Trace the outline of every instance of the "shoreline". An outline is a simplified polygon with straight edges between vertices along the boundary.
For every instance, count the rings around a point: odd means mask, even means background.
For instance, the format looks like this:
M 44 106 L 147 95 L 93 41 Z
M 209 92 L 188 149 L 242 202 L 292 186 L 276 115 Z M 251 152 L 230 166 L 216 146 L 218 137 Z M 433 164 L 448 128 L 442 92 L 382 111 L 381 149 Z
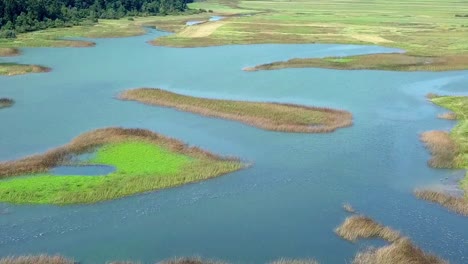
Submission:
M 225 119 L 240 122 L 248 125 L 266 130 L 285 132 L 306 133 L 329 133 L 338 129 L 351 126 L 353 122 L 351 113 L 343 110 L 338 110 L 327 108 L 313 107 L 301 105 L 261 102 L 240 101 L 211 99 L 188 96 L 154 88 L 139 88 L 125 91 L 118 95 L 118 99 L 126 101 L 133 101 L 154 106 L 167 107 L 204 116 Z

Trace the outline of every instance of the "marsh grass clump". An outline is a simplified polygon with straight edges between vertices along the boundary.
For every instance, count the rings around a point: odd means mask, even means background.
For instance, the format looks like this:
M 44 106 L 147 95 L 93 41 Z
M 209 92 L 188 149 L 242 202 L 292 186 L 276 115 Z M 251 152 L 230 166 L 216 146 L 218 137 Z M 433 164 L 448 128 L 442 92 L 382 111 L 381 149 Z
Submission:
M 453 211 L 463 215 L 468 216 L 468 197 L 457 197 L 443 192 L 431 190 L 415 190 L 414 192 L 415 196 L 421 199 L 436 203 L 446 207 Z
M 221 157 L 196 147 L 190 147 L 177 140 L 165 137 L 147 130 L 139 129 L 107 128 L 92 131 L 79 136 L 66 145 L 49 151 L 43 154 L 36 155 L 17 160 L 0 163 L 0 179 L 3 178 L 0 185 L 0 201 L 14 203 L 59 204 L 93 203 L 127 196 L 139 193 L 173 187 L 208 179 L 241 169 L 247 166 L 235 158 Z M 88 152 L 96 152 L 95 157 L 82 163 L 88 165 L 104 165 L 113 166 L 117 169 L 113 173 L 103 176 L 92 177 L 77 175 L 72 177 L 65 175 L 61 176 L 49 174 L 49 170 L 57 166 L 70 164 L 74 156 Z
M 376 222 L 371 218 L 359 215 L 355 215 L 347 218 L 342 225 L 335 229 L 335 232 L 340 236 L 345 239 L 353 242 L 361 238 L 381 238 L 389 242 L 393 242 L 401 238 L 400 233 L 396 231 L 382 225 Z
M 459 153 L 457 146 L 450 136 L 449 132 L 441 131 L 430 131 L 422 133 L 420 140 L 423 142 L 430 152 L 432 156 L 428 163 L 431 167 L 438 168 L 453 168 L 455 159 Z
M 14 100 L 9 98 L 0 98 L 0 109 L 3 108 L 11 107 L 14 103 Z
M 209 260 L 203 259 L 199 257 L 183 257 L 179 258 L 175 258 L 162 261 L 157 263 L 158 264 L 226 264 L 228 263 L 220 261 L 214 260 Z
M 436 256 L 425 252 L 416 246 L 407 238 L 403 238 L 394 242 L 389 245 L 380 248 L 374 249 L 368 249 L 362 252 L 359 252 L 355 257 L 352 264 L 448 264 L 448 261 L 443 260 Z
M 8 257 L 0 259 L 0 264 L 76 264 L 76 262 L 70 259 L 60 256 L 56 256 L 40 255 L 38 256 L 26 256 L 12 257 Z
M 310 259 L 281 259 L 268 263 L 271 264 L 319 264 L 316 260 Z
M 151 105 L 173 108 L 183 111 L 190 112 L 206 116 L 226 119 L 238 121 L 249 125 L 268 130 L 287 132 L 318 133 L 326 133 L 331 132 L 339 128 L 347 127 L 352 125 L 352 114 L 346 111 L 290 104 L 259 102 L 252 102 L 225 100 L 209 99 L 187 96 L 158 89 L 144 88 L 128 90 L 119 95 L 119 99 L 135 101 Z
M 248 67 L 243 70 L 247 71 L 270 70 L 276 70 L 286 68 L 306 68 L 310 67 L 317 68 L 324 68 L 342 70 L 376 70 L 399 71 L 439 71 L 462 70 L 468 68 L 468 55 L 450 55 L 439 57 L 432 57 L 416 56 L 399 53 L 392 53 L 388 54 L 373 54 L 344 57 L 310 58 L 297 58 L 289 60 L 264 64 L 253 67 Z
M 457 117 L 456 113 L 450 112 L 446 112 L 441 114 L 440 115 L 439 113 L 438 118 L 443 119 L 452 120 L 456 120 L 457 118 Z

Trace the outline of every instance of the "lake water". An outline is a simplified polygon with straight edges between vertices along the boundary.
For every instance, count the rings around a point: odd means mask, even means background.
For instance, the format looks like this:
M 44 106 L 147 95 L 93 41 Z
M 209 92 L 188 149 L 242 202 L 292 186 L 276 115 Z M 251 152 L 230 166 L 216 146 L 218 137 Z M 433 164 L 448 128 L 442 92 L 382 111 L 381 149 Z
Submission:
M 261 263 L 281 257 L 296 258 L 314 257 L 322 263 L 348 263 L 357 251 L 375 243 L 371 241 L 350 243 L 337 237 L 332 231 L 348 216 L 341 208 L 344 202 L 349 202 L 360 212 L 405 233 L 424 249 L 438 254 L 454 263 L 468 263 L 468 220 L 437 206 L 414 198 L 411 192 L 416 187 L 438 184 L 447 177 L 460 177 L 463 171 L 430 169 L 426 164 L 429 156 L 418 138 L 421 132 L 434 129 L 450 130 L 456 122 L 436 118 L 437 114 L 446 111 L 427 102 L 424 96 L 430 92 L 445 94 L 467 94 L 468 72 L 418 73 L 375 71 L 343 71 L 320 69 L 292 69 L 276 71 L 242 72 L 243 67 L 297 57 L 322 57 L 398 51 L 393 49 L 373 46 L 327 45 L 247 45 L 183 49 L 149 46 L 146 41 L 167 34 L 151 30 L 147 35 L 129 38 L 96 40 L 97 46 L 93 48 L 44 48 L 24 49 L 22 56 L 2 60 L 45 65 L 54 68 L 51 73 L 0 78 L 0 95 L 16 99 L 14 107 L 0 110 L 0 160 L 9 160 L 44 151 L 62 145 L 86 131 L 111 126 L 147 128 L 220 154 L 237 156 L 255 164 L 250 168 L 208 181 L 98 204 L 60 207 L 0 204 L 0 230 L 0 255 L 47 253 L 59 253 L 86 263 L 133 259 L 148 262 L 176 256 L 198 256 L 220 259 L 237 263 Z M 355 125 L 329 134 L 302 134 L 269 132 L 231 121 L 203 117 L 174 110 L 115 100 L 115 96 L 123 90 L 138 87 L 156 87 L 191 95 L 215 98 L 284 102 L 345 109 L 354 113 Z

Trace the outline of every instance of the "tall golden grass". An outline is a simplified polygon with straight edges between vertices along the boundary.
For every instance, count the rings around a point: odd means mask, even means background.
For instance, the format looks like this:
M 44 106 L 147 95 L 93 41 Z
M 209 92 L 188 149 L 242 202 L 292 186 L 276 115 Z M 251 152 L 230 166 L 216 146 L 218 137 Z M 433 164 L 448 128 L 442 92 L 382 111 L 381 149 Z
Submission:
M 282 61 L 270 63 L 249 67 L 242 69 L 245 71 L 272 70 L 287 68 L 305 68 L 309 67 L 335 69 L 342 70 L 378 70 L 401 71 L 446 71 L 467 69 L 468 61 L 468 55 L 448 55 L 436 57 L 430 57 L 416 56 L 399 53 L 392 53 L 388 54 L 373 54 L 344 57 L 312 58 L 297 58 L 286 61 Z
M 169 138 L 147 130 L 141 129 L 130 129 L 114 127 L 99 129 L 85 133 L 72 140 L 69 144 L 50 150 L 43 154 L 39 154 L 31 156 L 18 160 L 4 162 L 0 163 L 0 179 L 18 175 L 46 172 L 52 168 L 57 166 L 66 164 L 74 155 L 90 152 L 96 148 L 105 144 L 121 142 L 131 140 L 141 140 L 156 144 L 174 152 L 188 155 L 192 157 L 203 159 L 224 160 L 238 161 L 234 158 L 227 158 L 216 155 L 196 147 L 190 147 L 183 143 L 175 139 Z
M 422 133 L 420 138 L 432 155 L 432 157 L 428 163 L 431 167 L 438 168 L 452 168 L 454 165 L 454 161 L 458 153 L 458 147 L 452 139 L 449 133 L 444 131 L 429 131 Z
M 119 99 L 126 100 L 137 101 L 146 104 L 167 107 L 211 117 L 214 117 L 238 121 L 249 125 L 268 130 L 288 132 L 317 133 L 327 133 L 343 127 L 347 127 L 352 125 L 352 114 L 346 111 L 327 108 L 312 107 L 299 105 L 261 102 L 252 102 L 208 99 L 182 95 L 158 89 L 146 88 L 139 88 L 125 91 L 119 95 Z
M 402 238 L 389 245 L 376 249 L 368 249 L 362 252 L 359 252 L 355 257 L 352 264 L 448 264 L 448 262 L 434 255 L 426 253 L 416 246 L 407 238 Z
M 0 259 L 0 264 L 75 264 L 75 261 L 65 258 L 61 256 L 54 256 L 40 255 L 38 256 L 26 256 L 12 257 L 8 257 Z
M 391 229 L 378 223 L 372 219 L 368 217 L 359 215 L 349 216 L 338 228 L 334 229 L 336 233 L 343 238 L 350 241 L 356 241 L 357 239 L 368 238 L 381 238 L 389 242 L 393 242 L 401 238 L 401 236 L 399 232 Z
M 415 196 L 421 199 L 425 200 L 442 205 L 453 211 L 463 215 L 468 216 L 468 199 L 465 197 L 458 197 L 438 191 L 430 190 L 415 190 L 414 192 Z

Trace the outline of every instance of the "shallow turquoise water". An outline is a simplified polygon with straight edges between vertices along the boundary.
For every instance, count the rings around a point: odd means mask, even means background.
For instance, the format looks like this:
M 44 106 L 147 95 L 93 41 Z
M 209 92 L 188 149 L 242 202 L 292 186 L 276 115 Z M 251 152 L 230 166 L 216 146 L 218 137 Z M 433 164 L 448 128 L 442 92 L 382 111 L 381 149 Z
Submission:
M 415 199 L 410 192 L 416 187 L 437 184 L 446 177 L 459 177 L 463 171 L 435 170 L 427 167 L 428 154 L 418 139 L 419 133 L 433 129 L 450 129 L 455 122 L 435 118 L 443 110 L 428 103 L 423 96 L 429 92 L 445 94 L 468 94 L 468 75 L 466 71 L 437 73 L 411 73 L 376 71 L 342 71 L 319 69 L 293 69 L 277 71 L 242 72 L 243 67 L 296 57 L 320 57 L 396 51 L 382 47 L 337 45 L 248 45 L 185 49 L 154 47 L 144 42 L 165 33 L 152 31 L 145 36 L 130 38 L 97 40 L 96 48 L 47 48 L 25 49 L 23 56 L 3 60 L 41 64 L 54 68 L 50 73 L 11 77 L 0 77 L 0 95 L 16 99 L 14 107 L 0 110 L 0 160 L 15 159 L 62 145 L 85 131 L 110 126 L 147 128 L 221 154 L 237 156 L 254 163 L 254 167 L 212 180 L 176 188 L 88 206 L 17 206 L 0 203 L 0 255 L 31 253 L 60 253 L 86 263 L 96 263 L 108 260 L 131 259 L 147 262 L 175 256 L 195 255 L 241 263 L 261 263 L 281 257 L 299 258 L 314 257 L 322 263 L 348 263 L 358 250 L 375 243 L 370 240 L 353 244 L 339 239 L 332 231 L 347 216 L 340 206 L 348 201 L 359 211 L 412 237 L 418 245 L 456 263 L 468 263 L 468 220 L 437 206 Z M 346 109 L 354 114 L 355 126 L 329 134 L 295 134 L 264 131 L 235 122 L 198 116 L 174 110 L 115 100 L 115 96 L 122 90 L 138 87 L 158 87 L 185 94 L 208 97 L 297 103 Z

